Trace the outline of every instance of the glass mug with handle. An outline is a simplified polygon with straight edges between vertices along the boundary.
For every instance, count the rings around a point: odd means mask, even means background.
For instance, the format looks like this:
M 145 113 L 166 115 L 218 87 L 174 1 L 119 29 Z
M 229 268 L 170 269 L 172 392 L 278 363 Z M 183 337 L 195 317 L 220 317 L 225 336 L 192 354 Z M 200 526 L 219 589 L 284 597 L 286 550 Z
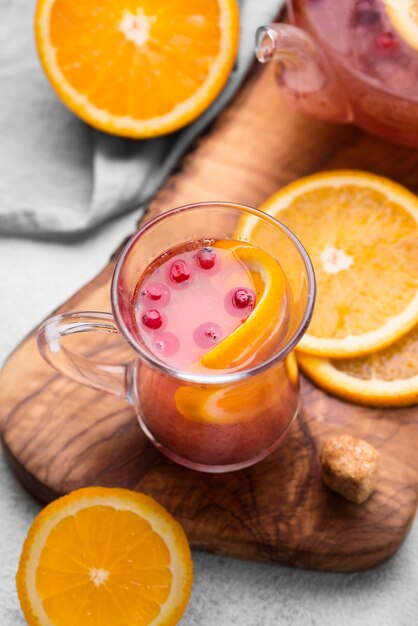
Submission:
M 175 208 L 145 224 L 126 244 L 116 264 L 111 287 L 112 314 L 101 312 L 80 312 L 63 314 L 48 319 L 37 331 L 38 350 L 50 365 L 77 382 L 126 399 L 133 407 L 143 431 L 161 452 L 173 460 L 189 468 L 210 472 L 225 472 L 250 466 L 265 457 L 276 448 L 287 432 L 298 411 L 300 398 L 297 365 L 292 351 L 307 329 L 313 310 L 315 295 L 315 281 L 311 261 L 297 238 L 281 223 L 259 210 L 237 204 L 209 202 Z M 248 326 L 251 346 L 259 332 L 258 359 L 235 368 L 181 367 L 172 359 L 161 356 L 151 347 L 149 335 L 139 332 L 144 315 L 138 320 L 138 286 L 149 273 L 149 267 L 157 267 L 162 280 L 169 279 L 155 260 L 159 258 L 167 264 L 178 247 L 194 262 L 196 249 L 202 242 L 211 243 L 213 248 L 204 247 L 204 254 L 222 254 L 224 272 L 210 278 L 211 288 L 226 289 L 226 281 L 243 268 L 234 265 L 229 275 L 225 274 L 236 251 L 261 262 L 258 277 L 266 272 L 265 262 L 280 269 L 286 281 L 286 315 L 281 318 L 280 333 L 276 335 L 268 329 L 270 317 L 260 320 L 265 332 L 255 324 L 258 303 L 241 328 L 252 318 L 255 330 Z M 130 356 L 126 363 L 108 363 L 79 353 L 88 333 L 117 333 L 117 340 L 129 348 Z M 184 335 L 192 332 L 193 311 L 187 322 L 177 311 L 177 326 Z M 198 268 L 193 289 L 198 289 L 205 272 Z M 162 345 L 167 334 L 157 334 L 153 345 Z M 269 306 L 273 316 L 282 304 L 270 301 Z M 175 299 L 183 286 L 173 283 Z M 172 307 L 164 314 L 167 318 L 178 310 Z

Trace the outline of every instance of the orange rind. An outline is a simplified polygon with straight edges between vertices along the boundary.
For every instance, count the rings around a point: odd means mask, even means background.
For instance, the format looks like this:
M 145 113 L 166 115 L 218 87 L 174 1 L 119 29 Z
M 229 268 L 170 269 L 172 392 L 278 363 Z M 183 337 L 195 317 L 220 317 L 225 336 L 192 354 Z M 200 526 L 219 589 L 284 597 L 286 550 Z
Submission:
M 399 407 L 418 403 L 418 326 L 389 347 L 368 356 L 351 359 L 324 359 L 301 353 L 296 354 L 301 370 L 319 386 L 329 393 L 358 404 L 382 407 Z
M 281 313 L 286 292 L 286 280 L 282 269 L 278 262 L 268 253 L 249 244 L 233 242 L 231 249 L 251 274 L 256 292 L 256 304 L 254 309 L 246 320 L 224 339 L 201 358 L 200 362 L 205 368 L 220 369 L 228 369 L 240 367 L 251 360 L 257 352 L 275 332 L 281 320 Z

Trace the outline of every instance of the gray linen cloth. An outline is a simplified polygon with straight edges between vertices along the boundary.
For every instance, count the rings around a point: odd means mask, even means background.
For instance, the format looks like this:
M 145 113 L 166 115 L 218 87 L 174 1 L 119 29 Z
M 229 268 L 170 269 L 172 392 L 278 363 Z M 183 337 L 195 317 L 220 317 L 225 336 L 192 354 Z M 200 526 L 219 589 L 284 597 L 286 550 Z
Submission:
M 175 134 L 150 140 L 137 141 L 114 137 L 93 129 L 79 120 L 60 102 L 46 79 L 37 56 L 33 34 L 33 16 L 35 5 L 33 0 L 0 0 L 1 19 L 0 24 L 0 234 L 53 238 L 72 238 L 115 216 L 137 208 L 143 209 L 192 142 L 226 105 L 238 88 L 254 58 L 254 33 L 257 26 L 272 20 L 279 10 L 283 0 L 241 0 L 241 37 L 237 63 L 224 90 L 208 110 L 192 124 Z

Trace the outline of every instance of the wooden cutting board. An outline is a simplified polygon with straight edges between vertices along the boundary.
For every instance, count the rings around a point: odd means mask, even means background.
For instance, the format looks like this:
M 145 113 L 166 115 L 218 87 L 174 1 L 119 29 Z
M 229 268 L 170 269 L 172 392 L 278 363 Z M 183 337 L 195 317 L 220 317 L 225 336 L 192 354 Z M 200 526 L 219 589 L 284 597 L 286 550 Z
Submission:
M 397 550 L 412 523 L 417 505 L 418 448 L 418 409 L 384 410 L 362 408 L 331 398 L 302 379 L 303 410 L 284 443 L 268 459 L 248 469 L 224 475 L 204 475 L 179 467 L 162 457 L 144 437 L 129 406 L 124 402 L 78 385 L 57 374 L 37 355 L 33 333 L 21 343 L 5 364 L 0 380 L 0 414 L 3 445 L 11 465 L 23 484 L 43 502 L 78 487 L 96 484 L 127 487 L 152 494 L 177 517 L 184 526 L 192 545 L 230 556 L 283 563 L 299 567 L 341 571 L 354 571 L 378 565 Z M 208 134 L 204 136 L 152 202 L 145 219 L 182 204 L 205 200 L 227 200 L 256 206 L 285 183 L 315 171 L 337 168 L 361 168 L 391 177 L 418 192 L 418 152 L 385 144 L 351 127 L 337 127 L 302 118 L 287 107 L 276 88 L 271 68 L 256 67 L 236 98 Z M 381 451 L 381 476 L 376 494 L 364 505 L 352 505 L 327 489 L 320 480 L 317 453 L 323 439 L 332 433 L 348 433 L 365 438 Z M 114 257 L 103 271 L 61 307 L 59 312 L 90 309 L 110 310 L 109 285 L 114 263 Z M 87 349 L 115 358 L 119 347 L 100 335 Z

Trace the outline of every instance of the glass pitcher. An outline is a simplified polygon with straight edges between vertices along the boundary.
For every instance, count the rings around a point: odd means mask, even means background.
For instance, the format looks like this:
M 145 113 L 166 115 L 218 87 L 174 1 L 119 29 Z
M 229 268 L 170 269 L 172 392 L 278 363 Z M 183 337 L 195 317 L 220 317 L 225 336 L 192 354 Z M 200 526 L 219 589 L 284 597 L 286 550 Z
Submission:
M 418 11 L 416 1 L 402 3 L 392 0 L 287 0 L 288 16 L 291 24 L 272 24 L 258 29 L 256 39 L 256 54 L 259 62 L 275 61 L 277 82 L 287 100 L 301 112 L 323 120 L 340 123 L 353 122 L 369 132 L 390 141 L 412 147 L 418 147 Z
M 48 320 L 40 327 L 37 336 L 39 351 L 51 365 L 75 381 L 126 399 L 133 406 L 142 429 L 156 447 L 173 460 L 187 467 L 208 472 L 222 472 L 246 467 L 267 456 L 282 440 L 296 415 L 299 405 L 299 393 L 297 365 L 292 351 L 305 332 L 312 314 L 315 294 L 315 283 L 313 269 L 307 253 L 293 234 L 275 219 L 258 210 L 230 203 L 203 203 L 175 209 L 158 217 L 141 228 L 126 245 L 116 264 L 111 287 L 112 313 L 82 312 L 59 315 Z M 251 367 L 237 371 L 209 371 L 205 374 L 175 369 L 152 353 L 141 339 L 135 324 L 135 291 L 142 273 L 159 255 L 179 244 L 204 239 L 240 239 L 238 226 L 243 218 L 252 220 L 253 233 L 241 238 L 267 251 L 281 264 L 291 290 L 292 312 L 283 342 L 271 347 L 265 360 Z M 100 351 L 89 349 L 90 358 L 85 355 L 87 333 L 118 333 L 121 342 L 130 347 L 130 357 L 125 364 L 102 362 Z

